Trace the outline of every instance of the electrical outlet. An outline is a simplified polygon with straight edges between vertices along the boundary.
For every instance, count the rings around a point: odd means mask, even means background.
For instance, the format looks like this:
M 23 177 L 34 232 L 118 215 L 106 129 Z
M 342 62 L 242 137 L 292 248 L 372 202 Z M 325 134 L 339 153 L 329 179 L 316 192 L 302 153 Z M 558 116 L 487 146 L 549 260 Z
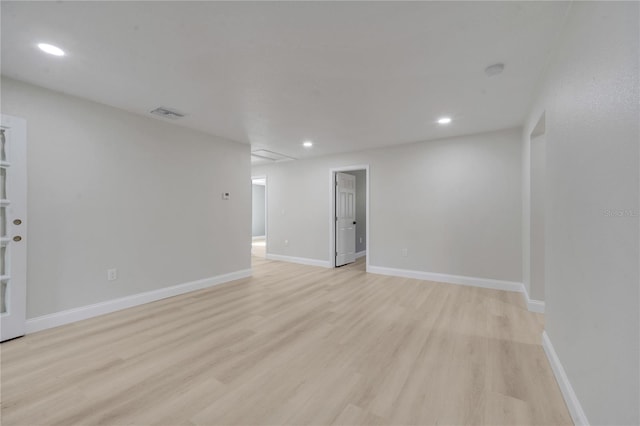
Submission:
M 112 281 L 117 280 L 117 269 L 108 269 L 107 272 L 107 279 L 108 281 Z
M 287 247 L 288 247 L 289 243 L 289 242 L 288 240 L 284 240 L 284 246 Z
M 408 255 L 408 250 L 407 248 L 403 248 L 402 251 L 402 257 L 407 257 Z

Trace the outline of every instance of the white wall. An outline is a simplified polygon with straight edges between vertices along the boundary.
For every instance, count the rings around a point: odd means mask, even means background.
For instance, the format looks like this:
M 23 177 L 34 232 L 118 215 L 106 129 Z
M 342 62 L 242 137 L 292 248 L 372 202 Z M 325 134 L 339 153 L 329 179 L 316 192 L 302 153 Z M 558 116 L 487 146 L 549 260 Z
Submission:
M 546 122 L 546 170 L 548 182 L 546 221 L 546 305 L 545 328 L 581 404 L 591 424 L 636 425 L 640 423 L 639 362 L 640 307 L 639 244 L 639 179 L 639 89 L 639 4 L 635 2 L 575 2 L 572 6 L 554 55 L 523 130 L 524 164 L 529 161 L 529 134 L 544 111 Z
M 336 167 L 370 164 L 370 237 L 368 254 L 371 265 L 401 269 L 521 282 L 521 129 L 501 131 L 341 155 L 255 167 L 252 174 L 268 176 L 268 199 L 269 253 L 329 261 L 330 209 L 330 169 Z M 402 248 L 408 248 L 408 257 L 402 257 Z
M 251 196 L 249 147 L 149 118 L 135 115 L 99 104 L 2 78 L 2 113 L 26 118 L 28 139 L 28 274 L 27 317 L 31 318 L 68 309 L 249 268 Z M 107 268 L 118 268 L 119 279 L 111 283 L 106 280 Z M 223 190 L 232 193 L 229 201 L 221 200 Z

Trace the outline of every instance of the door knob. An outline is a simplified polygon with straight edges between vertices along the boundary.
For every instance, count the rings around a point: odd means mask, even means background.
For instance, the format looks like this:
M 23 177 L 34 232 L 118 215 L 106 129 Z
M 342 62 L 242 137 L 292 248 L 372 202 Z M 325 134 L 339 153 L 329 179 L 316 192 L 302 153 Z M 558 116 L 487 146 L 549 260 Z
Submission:
M 22 237 L 20 236 L 14 236 L 13 239 L 13 241 L 18 242 L 22 240 Z

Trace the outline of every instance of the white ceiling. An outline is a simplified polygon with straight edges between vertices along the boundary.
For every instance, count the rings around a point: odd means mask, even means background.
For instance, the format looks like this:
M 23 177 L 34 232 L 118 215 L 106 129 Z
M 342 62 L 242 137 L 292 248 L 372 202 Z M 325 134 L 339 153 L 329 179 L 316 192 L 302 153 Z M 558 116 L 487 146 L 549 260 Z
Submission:
M 166 105 L 189 115 L 175 123 L 251 145 L 253 149 L 264 148 L 298 158 L 474 133 L 520 125 L 563 21 L 568 4 L 556 2 L 114 2 L 1 2 L 2 74 L 11 77 L 146 115 L 153 108 Z M 58 58 L 43 54 L 34 45 L 45 41 L 64 48 L 68 56 Z M 487 78 L 483 68 L 498 61 L 506 64 L 504 74 Z M 434 123 L 440 115 L 452 115 L 454 122 L 445 128 Z M 304 139 L 314 140 L 314 148 L 307 150 L 300 145 Z

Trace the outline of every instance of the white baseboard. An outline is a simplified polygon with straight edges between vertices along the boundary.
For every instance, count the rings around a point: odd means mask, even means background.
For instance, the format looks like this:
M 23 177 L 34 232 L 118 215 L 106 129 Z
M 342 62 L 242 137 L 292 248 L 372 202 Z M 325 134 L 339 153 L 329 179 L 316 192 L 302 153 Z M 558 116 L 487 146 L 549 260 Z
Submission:
M 417 279 L 445 283 L 455 284 L 479 287 L 499 290 L 521 292 L 523 291 L 523 284 L 519 282 L 515 282 L 498 280 L 463 276 L 452 275 L 436 273 L 390 268 L 370 265 L 367 269 L 367 272 L 377 274 Z
M 543 313 L 545 312 L 545 302 L 533 299 L 530 299 L 530 298 L 525 286 L 523 286 L 523 296 L 524 296 L 527 307 L 530 312 Z
M 356 259 L 366 256 L 366 250 L 362 250 L 364 251 L 357 252 L 355 255 L 355 257 Z
M 555 377 L 560 389 L 573 421 L 576 426 L 588 426 L 589 424 L 588 420 L 566 374 L 566 373 L 561 363 L 545 330 L 542 335 L 542 345 L 553 371 Z
M 307 265 L 314 266 L 318 266 L 328 268 L 330 268 L 330 262 L 321 260 L 306 258 L 297 257 L 275 254 L 267 253 L 265 257 L 269 260 L 274 260 Z
M 252 236 L 252 241 L 255 240 L 261 240 L 266 239 L 266 236 L 264 235 L 260 236 Z
M 54 313 L 26 320 L 26 333 L 28 334 L 86 319 L 132 307 L 194 291 L 210 287 L 239 279 L 250 277 L 252 273 L 251 269 L 247 269 L 226 274 L 181 284 L 138 294 Z

